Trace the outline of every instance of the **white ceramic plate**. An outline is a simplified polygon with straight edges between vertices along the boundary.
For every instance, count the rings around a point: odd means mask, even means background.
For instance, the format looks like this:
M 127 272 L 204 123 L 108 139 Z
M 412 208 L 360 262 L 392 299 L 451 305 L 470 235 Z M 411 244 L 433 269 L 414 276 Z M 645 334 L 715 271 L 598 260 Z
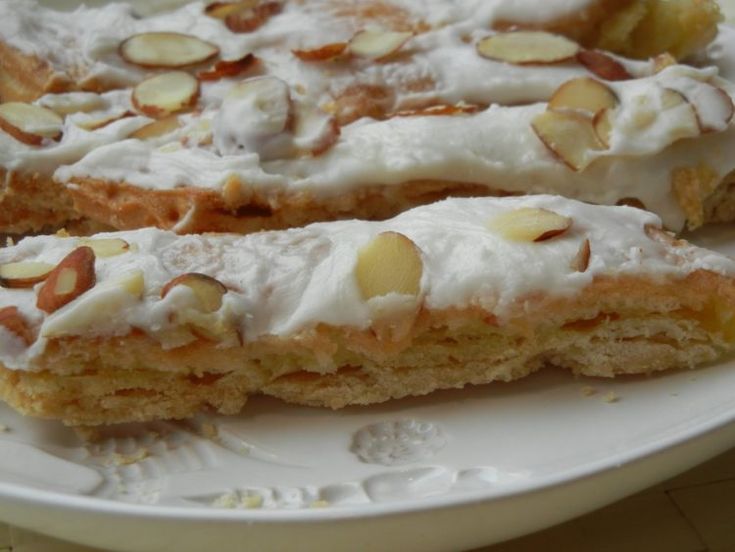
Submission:
M 240 416 L 202 418 L 190 423 L 136 425 L 120 428 L 95 445 L 85 444 L 73 431 L 56 423 L 22 418 L 5 407 L 0 410 L 0 421 L 8 430 L 0 434 L 0 518 L 29 529 L 81 543 L 116 550 L 240 550 L 244 543 L 262 550 L 304 549 L 459 550 L 507 539 L 578 515 L 652 484 L 735 445 L 735 360 L 691 371 L 609 381 L 576 378 L 552 369 L 512 384 L 498 384 L 337 412 L 288 406 L 270 399 L 254 399 Z M 735 254 L 735 228 L 724 226 L 696 235 L 696 241 Z
M 0 518 L 12 524 L 74 542 L 112 550 L 150 551 L 255 550 L 462 550 L 504 540 L 564 521 L 665 479 L 735 445 L 735 360 L 693 371 L 613 381 L 577 379 L 558 371 L 546 371 L 520 382 L 436 394 L 375 407 L 334 412 L 294 407 L 265 399 L 252 400 L 240 417 L 200 419 L 191 424 L 155 424 L 123 428 L 97 445 L 85 445 L 73 431 L 58 424 L 23 418 L 0 405 L 0 423 L 8 428 L 0 434 Z M 721 226 L 696 235 L 693 241 L 735 255 L 735 227 Z M 76 0 L 54 0 L 54 6 L 77 4 Z M 216 428 L 218 438 L 207 437 Z

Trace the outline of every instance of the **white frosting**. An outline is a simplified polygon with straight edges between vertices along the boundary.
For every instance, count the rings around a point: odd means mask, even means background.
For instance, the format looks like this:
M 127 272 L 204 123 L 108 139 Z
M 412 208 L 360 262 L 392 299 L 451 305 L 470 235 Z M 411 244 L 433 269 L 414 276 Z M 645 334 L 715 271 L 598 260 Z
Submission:
M 40 334 L 65 326 L 79 329 L 68 332 L 87 336 L 115 334 L 124 335 L 133 327 L 155 333 L 170 327 L 172 315 L 193 301 L 191 292 L 181 285 L 160 300 L 161 288 L 174 277 L 190 272 L 202 272 L 217 279 L 229 288 L 218 316 L 234 321 L 247 342 L 266 335 L 289 336 L 320 323 L 366 329 L 373 320 L 376 306 L 361 299 L 354 274 L 358 250 L 380 232 L 393 231 L 405 234 L 420 248 L 424 268 L 420 296 L 427 309 L 480 306 L 504 320 L 514 305 L 530 294 L 541 292 L 552 297 L 573 296 L 599 276 L 637 275 L 654 278 L 681 278 L 701 268 L 730 276 L 735 275 L 735 260 L 690 245 L 676 250 L 646 237 L 644 226 L 661 224 L 657 216 L 634 208 L 594 206 L 553 196 L 529 196 L 516 198 L 452 199 L 411 210 L 385 222 L 346 221 L 316 224 L 300 229 L 238 236 L 232 235 L 179 236 L 157 229 L 101 234 L 97 237 L 121 237 L 133 246 L 128 253 L 96 260 L 97 286 L 48 317 L 35 308 L 35 290 L 0 289 L 0 308 L 13 305 L 34 325 L 40 324 Z M 560 237 L 537 243 L 512 243 L 489 229 L 486 223 L 498 214 L 522 207 L 542 207 L 573 218 L 572 228 Z M 27 260 L 57 263 L 79 244 L 79 239 L 43 236 L 26 238 L 16 246 L 0 249 L 0 263 Z M 11 368 L 33 368 L 34 359 L 43 352 L 46 340 L 42 337 L 22 354 L 9 345 L 7 332 L 0 332 L 0 362 Z M 126 296 L 113 282 L 141 270 L 146 282 L 142 301 Z M 584 239 L 590 239 L 591 255 L 588 269 L 582 273 L 569 268 Z M 405 303 L 405 296 L 389 295 L 381 299 L 383 309 Z

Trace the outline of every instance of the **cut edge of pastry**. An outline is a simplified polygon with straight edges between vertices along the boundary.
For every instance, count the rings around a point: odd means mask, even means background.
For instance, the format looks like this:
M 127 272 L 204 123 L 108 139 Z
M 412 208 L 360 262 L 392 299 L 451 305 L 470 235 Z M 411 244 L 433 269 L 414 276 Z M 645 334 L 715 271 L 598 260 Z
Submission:
M 154 339 L 142 334 L 111 338 L 62 337 L 50 340 L 36 371 L 18 371 L 0 367 L 0 395 L 13 407 L 27 415 L 62 419 L 66 424 L 85 426 L 144 420 L 186 418 L 206 409 L 229 415 L 239 412 L 250 395 L 265 394 L 291 403 L 337 409 L 351 405 L 364 405 L 446 389 L 521 378 L 549 364 L 586 376 L 608 377 L 690 367 L 714 360 L 735 343 L 735 283 L 729 278 L 699 269 L 683 278 L 662 282 L 646 277 L 598 278 L 578 295 L 567 299 L 538 296 L 519 302 L 516 316 L 501 324 L 490 314 L 478 308 L 420 311 L 409 333 L 389 346 L 373 331 L 320 325 L 316 328 L 290 337 L 264 337 L 243 346 L 221 348 L 206 340 L 164 351 Z

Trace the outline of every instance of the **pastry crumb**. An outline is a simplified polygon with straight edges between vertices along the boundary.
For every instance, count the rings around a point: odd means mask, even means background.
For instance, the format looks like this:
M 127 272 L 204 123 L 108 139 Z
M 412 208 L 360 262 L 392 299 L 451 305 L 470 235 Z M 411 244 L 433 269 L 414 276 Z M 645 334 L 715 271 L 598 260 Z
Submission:
M 597 389 L 591 386 L 583 386 L 580 391 L 583 396 L 590 396 L 594 395 L 598 392 Z
M 107 459 L 106 464 L 116 466 L 122 466 L 134 464 L 150 456 L 150 452 L 146 449 L 140 449 L 134 453 L 128 454 L 115 453 L 111 457 Z
M 312 502 L 309 506 L 311 507 L 309 508 L 323 508 L 329 506 L 329 502 L 323 499 L 319 499 L 321 500 L 316 500 Z
M 608 403 L 612 403 L 619 402 L 620 398 L 619 397 L 614 391 L 609 391 L 611 392 L 606 393 L 603 398 L 604 402 Z

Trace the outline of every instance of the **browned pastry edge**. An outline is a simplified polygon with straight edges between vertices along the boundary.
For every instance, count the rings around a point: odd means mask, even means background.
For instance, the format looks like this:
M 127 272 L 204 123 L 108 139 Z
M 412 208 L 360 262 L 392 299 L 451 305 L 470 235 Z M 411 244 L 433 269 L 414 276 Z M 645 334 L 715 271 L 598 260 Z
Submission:
M 480 184 L 433 181 L 413 181 L 400 186 L 365 186 L 356 192 L 317 199 L 305 192 L 275 194 L 270 197 L 251 191 L 249 196 L 240 196 L 241 185 L 234 181 L 231 193 L 226 183 L 222 193 L 201 188 L 181 187 L 168 190 L 151 190 L 125 183 L 116 183 L 93 179 L 75 179 L 69 190 L 77 210 L 86 216 L 119 229 L 132 229 L 149 226 L 175 230 L 179 233 L 226 232 L 246 233 L 266 229 L 280 229 L 299 226 L 314 222 L 349 218 L 386 219 L 417 205 L 426 204 L 448 197 L 465 197 L 508 194 L 495 192 Z
M 55 72 L 48 62 L 32 55 L 25 54 L 0 40 L 0 102 L 18 101 L 23 102 L 32 102 L 47 93 L 57 93 L 64 92 L 74 89 L 73 83 L 64 75 Z
M 73 207 L 72 202 L 63 185 L 54 182 L 50 175 L 36 173 L 8 171 L 0 166 L 0 232 L 11 234 L 18 234 L 39 231 L 44 229 L 57 228 L 82 217 Z
M 179 233 L 226 232 L 247 233 L 260 230 L 290 228 L 314 222 L 351 218 L 374 220 L 386 219 L 410 208 L 449 197 L 472 197 L 517 195 L 486 184 L 431 180 L 410 181 L 399 185 L 367 185 L 356 191 L 318 199 L 306 192 L 276 192 L 268 196 L 252 190 L 243 192 L 243 187 L 236 178 L 224 184 L 222 192 L 200 188 L 180 187 L 169 190 L 150 190 L 127 183 L 118 183 L 88 178 L 74 179 L 68 191 L 78 212 L 103 224 L 124 230 L 150 226 L 174 230 Z M 710 175 L 709 168 L 681 169 L 683 185 L 688 194 L 677 193 L 677 198 L 688 217 L 689 228 L 695 228 L 705 223 L 735 220 L 735 175 L 728 175 L 719 182 L 708 180 L 711 185 L 701 184 L 706 180 L 700 173 Z
M 294 403 L 335 408 L 372 403 L 466 385 L 517 379 L 549 363 L 581 374 L 606 377 L 687 367 L 716 359 L 735 342 L 735 281 L 701 269 L 682 279 L 654 279 L 643 277 L 599 278 L 575 297 L 555 298 L 539 293 L 518 300 L 508 322 L 501 323 L 491 314 L 479 308 L 432 311 L 420 309 L 410 321 L 410 329 L 394 339 L 389 326 L 361 329 L 320 325 L 288 337 L 266 336 L 240 346 L 221 348 L 206 339 L 165 351 L 154 338 L 136 330 L 126 336 L 86 338 L 70 337 L 51 339 L 31 371 L 11 370 L 0 365 L 0 396 L 24 414 L 59 419 L 70 425 L 93 425 L 164 418 L 185 418 L 205 409 L 231 415 L 241 409 L 249 394 L 267 394 Z

